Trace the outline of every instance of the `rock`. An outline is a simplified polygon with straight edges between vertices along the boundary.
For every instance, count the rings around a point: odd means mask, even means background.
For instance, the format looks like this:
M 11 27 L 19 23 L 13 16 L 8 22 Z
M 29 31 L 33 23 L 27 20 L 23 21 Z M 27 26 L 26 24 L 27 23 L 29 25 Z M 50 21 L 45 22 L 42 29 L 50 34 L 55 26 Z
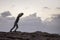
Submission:
M 26 32 L 20 32 L 16 31 L 18 32 L 0 32 L 0 40 L 60 40 L 60 35 L 56 34 L 52 34 L 44 32 L 37 31 L 37 32 L 30 33 Z

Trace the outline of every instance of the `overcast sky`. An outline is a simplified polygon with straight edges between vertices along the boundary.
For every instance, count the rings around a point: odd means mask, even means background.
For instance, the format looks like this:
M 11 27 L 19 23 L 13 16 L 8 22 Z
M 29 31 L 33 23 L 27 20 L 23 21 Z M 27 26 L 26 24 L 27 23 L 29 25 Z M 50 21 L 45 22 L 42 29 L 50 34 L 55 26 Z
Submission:
M 44 19 L 50 17 L 52 14 L 60 14 L 60 0 L 0 0 L 0 13 L 3 13 L 4 11 L 10 11 L 11 12 L 12 16 L 15 16 L 16 17 L 18 15 L 18 13 L 23 12 L 24 13 L 24 18 L 25 16 L 29 16 L 30 14 L 37 13 L 37 16 L 39 16 L 42 17 L 42 19 Z M 53 21 L 50 22 L 47 22 L 48 25 L 44 24 L 46 21 L 44 21 L 44 22 L 42 21 L 40 23 L 43 22 L 44 25 L 43 25 L 44 26 L 43 29 L 44 29 L 44 31 L 47 31 L 47 32 L 55 32 L 55 33 L 59 33 L 60 34 L 60 31 L 59 30 L 60 30 L 60 16 L 57 15 L 58 16 L 58 18 L 53 18 Z M 0 17 L 1 20 L 0 20 L 0 26 L 1 26 L 0 30 L 3 30 L 4 29 L 5 30 L 5 28 L 7 28 L 6 30 L 8 31 L 10 28 L 9 27 L 12 27 L 13 23 L 14 20 L 16 19 L 14 17 L 12 17 L 12 19 L 10 21 L 9 18 L 6 19 L 6 18 L 2 18 L 2 17 Z M 42 24 L 40 28 L 38 27 L 36 27 L 40 29 L 42 27 Z M 30 21 L 34 22 L 34 20 L 30 20 Z M 35 25 L 38 25 L 39 23 Z M 24 29 L 27 28 L 24 26 L 25 27 Z M 28 31 L 30 30 L 27 29 Z M 13 18 L 15 19 L 13 20 Z M 33 18 L 31 17 L 33 19 Z M 6 22 L 8 22 L 6 23 Z M 32 23 L 31 24 L 32 25 Z M 2 25 L 2 24 L 4 24 Z M 9 24 L 7 25 L 7 24 Z M 4 27 L 6 27 L 4 28 Z M 45 30 L 45 29 L 47 29 Z M 27 18 L 28 19 L 28 18 Z M 7 20 L 8 19 L 8 20 Z M 24 20 L 25 21 L 25 20 Z M 28 24 L 28 23 L 27 23 Z M 2 28 L 3 27 L 3 28 Z M 9 28 L 9 29 L 8 28 Z M 32 28 L 33 29 L 33 28 Z M 25 30 L 24 30 L 25 31 Z M 31 31 L 31 30 L 30 31 Z
M 11 12 L 13 16 L 17 16 L 19 14 L 17 13 L 23 12 L 24 14 L 24 16 L 28 16 L 28 15 L 36 12 L 38 16 L 42 17 L 42 19 L 44 19 L 48 17 L 50 17 L 51 14 L 60 14 L 60 0 L 0 0 L 0 13 L 4 12 L 5 11 L 10 11 Z

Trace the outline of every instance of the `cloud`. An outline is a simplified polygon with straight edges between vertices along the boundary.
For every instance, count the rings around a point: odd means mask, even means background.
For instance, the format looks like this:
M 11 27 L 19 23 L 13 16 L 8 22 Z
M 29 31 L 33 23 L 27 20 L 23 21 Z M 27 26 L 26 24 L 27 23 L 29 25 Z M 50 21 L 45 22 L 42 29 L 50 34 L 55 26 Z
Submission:
M 56 9 L 60 9 L 60 7 L 56 7 Z
M 60 14 L 54 14 L 53 13 L 52 18 L 56 18 L 60 19 Z
M 18 23 L 19 27 L 19 29 L 17 30 L 22 31 L 28 32 L 41 31 L 51 33 L 53 33 L 60 34 L 60 15 L 58 14 L 53 14 L 52 17 L 52 21 L 49 21 L 51 22 L 44 20 L 46 21 L 42 21 L 41 18 L 37 17 L 36 14 L 32 14 L 28 16 L 21 19 L 20 20 Z M 1 16 L 0 19 L 0 32 L 1 30 L 4 31 L 9 31 L 13 26 L 15 20 L 12 16 L 11 19 L 9 16 L 8 18 L 4 17 Z M 7 14 L 7 16 L 8 16 L 8 15 Z M 8 19 L 9 19 L 9 20 L 8 21 Z
M 4 11 L 6 12 L 1 13 L 1 16 L 6 17 L 7 16 L 11 16 L 11 13 L 8 11 Z
M 46 25 L 46 29 L 48 30 L 48 32 L 60 34 L 60 14 L 53 14 L 51 18 L 53 20 L 49 22 L 47 20 L 46 24 L 47 23 Z
M 45 9 L 51 9 L 48 7 L 42 7 Z

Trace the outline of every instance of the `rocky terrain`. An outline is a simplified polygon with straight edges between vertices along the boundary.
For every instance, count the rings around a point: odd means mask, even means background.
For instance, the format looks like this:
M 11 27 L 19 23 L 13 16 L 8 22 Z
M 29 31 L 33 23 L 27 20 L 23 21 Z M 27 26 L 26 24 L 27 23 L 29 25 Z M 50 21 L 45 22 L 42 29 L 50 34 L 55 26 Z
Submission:
M 26 32 L 22 32 L 19 31 L 15 32 L 0 32 L 0 40 L 60 40 L 60 35 L 56 34 L 52 34 L 44 32 L 38 31 L 30 33 Z

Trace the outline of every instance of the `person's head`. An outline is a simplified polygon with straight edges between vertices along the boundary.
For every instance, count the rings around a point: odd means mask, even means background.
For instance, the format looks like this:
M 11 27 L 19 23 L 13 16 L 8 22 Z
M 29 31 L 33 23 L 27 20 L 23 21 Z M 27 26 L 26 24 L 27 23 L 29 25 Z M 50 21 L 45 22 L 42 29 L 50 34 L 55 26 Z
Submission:
M 25 13 L 19 13 L 18 16 L 20 17 Z

